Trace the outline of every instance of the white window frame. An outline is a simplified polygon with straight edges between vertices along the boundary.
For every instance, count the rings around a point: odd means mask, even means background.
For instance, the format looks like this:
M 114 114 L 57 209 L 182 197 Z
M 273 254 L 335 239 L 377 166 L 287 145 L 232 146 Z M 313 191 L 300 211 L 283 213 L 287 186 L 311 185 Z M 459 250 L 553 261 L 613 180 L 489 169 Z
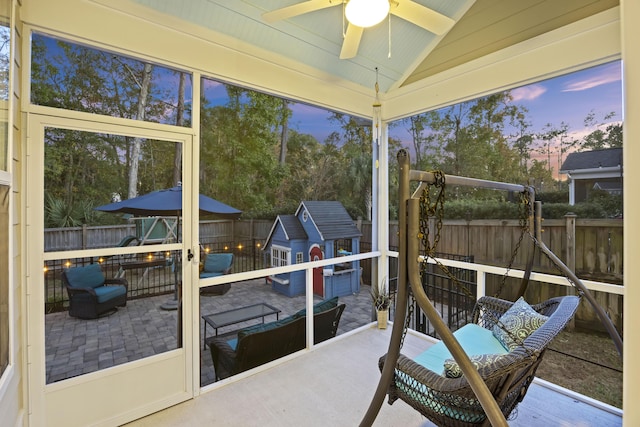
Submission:
M 300 264 L 304 262 L 304 256 L 303 252 L 297 252 L 296 255 L 296 264 Z
M 271 250 L 271 266 L 276 267 L 287 266 L 291 264 L 291 248 L 286 247 L 277 245 L 272 245 Z

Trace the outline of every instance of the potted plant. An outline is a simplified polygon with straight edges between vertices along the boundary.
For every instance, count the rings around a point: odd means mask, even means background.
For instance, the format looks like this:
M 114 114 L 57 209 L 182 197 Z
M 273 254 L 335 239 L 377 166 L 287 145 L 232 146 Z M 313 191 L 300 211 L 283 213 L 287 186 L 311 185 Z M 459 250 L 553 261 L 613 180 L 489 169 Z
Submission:
M 385 277 L 379 285 L 375 285 L 371 287 L 371 295 L 373 304 L 376 309 L 377 313 L 378 329 L 386 329 L 389 316 L 389 308 L 391 304 L 391 301 Z

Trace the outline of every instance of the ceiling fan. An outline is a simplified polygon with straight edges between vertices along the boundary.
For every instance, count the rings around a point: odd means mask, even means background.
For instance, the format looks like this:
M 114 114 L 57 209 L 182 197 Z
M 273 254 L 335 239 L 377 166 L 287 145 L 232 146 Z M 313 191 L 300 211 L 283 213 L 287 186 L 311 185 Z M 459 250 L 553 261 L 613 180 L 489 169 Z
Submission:
M 263 19 L 269 23 L 285 19 L 339 5 L 345 5 L 345 14 L 348 24 L 339 59 L 348 59 L 356 56 L 364 29 L 375 25 L 382 21 L 390 14 L 394 15 L 437 35 L 445 34 L 456 22 L 448 17 L 427 7 L 421 5 L 412 0 L 308 0 L 293 5 L 267 12 L 262 15 Z

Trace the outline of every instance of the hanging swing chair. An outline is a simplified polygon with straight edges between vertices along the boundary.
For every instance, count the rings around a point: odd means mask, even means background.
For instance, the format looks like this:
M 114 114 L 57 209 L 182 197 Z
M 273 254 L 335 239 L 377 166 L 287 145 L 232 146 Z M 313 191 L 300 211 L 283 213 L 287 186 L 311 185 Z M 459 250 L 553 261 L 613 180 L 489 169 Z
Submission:
M 521 235 L 496 296 L 484 296 L 478 299 L 472 313 L 472 322 L 452 333 L 427 297 L 421 282 L 421 269 L 430 260 L 441 268 L 443 272 L 459 286 L 459 282 L 434 255 L 440 235 L 445 178 L 441 173 L 411 171 L 408 152 L 402 149 L 398 155 L 399 167 L 399 252 L 398 291 L 393 328 L 388 352 L 380 360 L 381 380 L 360 426 L 371 426 L 387 394 L 390 405 L 399 398 L 439 426 L 507 426 L 506 420 L 525 395 L 548 345 L 565 327 L 574 315 L 582 296 L 586 296 L 612 337 L 617 348 L 622 354 L 622 341 L 610 320 L 598 305 L 581 282 L 541 241 L 539 203 L 536 227 L 529 227 L 535 218 L 533 190 L 524 186 L 458 177 L 446 177 L 447 184 L 472 186 L 520 192 L 527 219 L 521 221 Z M 528 262 L 516 303 L 498 298 L 509 270 L 524 236 L 529 236 L 535 248 L 548 257 L 578 291 L 579 296 L 568 295 L 551 299 L 531 306 L 522 299 L 533 261 Z M 429 320 L 442 341 L 413 360 L 400 352 L 413 310 L 407 308 L 409 298 L 413 298 Z M 430 238 L 429 218 L 439 217 L 434 237 Z M 434 203 L 430 200 L 431 185 L 440 190 Z M 408 195 L 411 181 L 420 183 L 413 196 Z

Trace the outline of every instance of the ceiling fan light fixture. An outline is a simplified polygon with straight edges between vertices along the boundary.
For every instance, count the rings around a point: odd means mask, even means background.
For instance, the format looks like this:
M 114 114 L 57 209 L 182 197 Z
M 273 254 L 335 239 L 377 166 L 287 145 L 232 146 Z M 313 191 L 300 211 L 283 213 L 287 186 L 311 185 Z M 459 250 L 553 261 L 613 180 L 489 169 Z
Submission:
M 390 8 L 389 0 L 349 0 L 345 8 L 345 14 L 347 19 L 350 23 L 359 27 L 366 28 L 371 27 L 381 22 L 388 15 Z

